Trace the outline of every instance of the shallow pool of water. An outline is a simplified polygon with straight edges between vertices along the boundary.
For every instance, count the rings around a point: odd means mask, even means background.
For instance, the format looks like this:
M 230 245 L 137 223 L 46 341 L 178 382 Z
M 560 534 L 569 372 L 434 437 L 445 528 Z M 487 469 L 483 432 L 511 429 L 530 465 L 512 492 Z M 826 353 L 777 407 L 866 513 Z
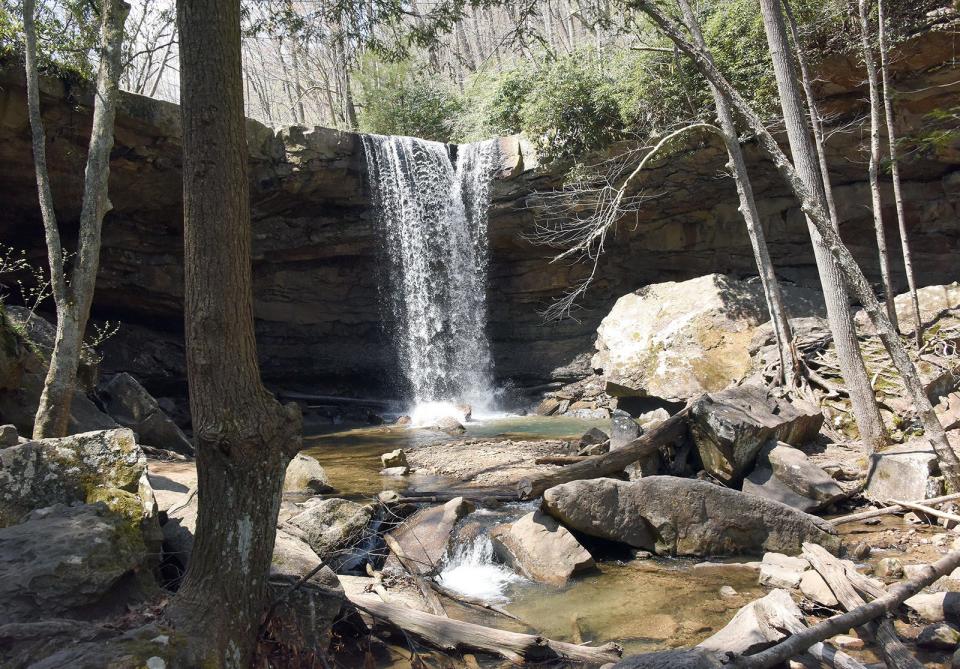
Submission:
M 408 449 L 423 444 L 464 439 L 502 437 L 506 439 L 532 440 L 541 439 L 577 439 L 590 427 L 609 428 L 609 421 L 587 420 L 565 417 L 521 416 L 506 416 L 465 422 L 466 434 L 458 437 L 451 437 L 434 430 L 392 426 L 356 427 L 304 436 L 305 452 L 319 461 L 324 468 L 339 497 L 368 497 L 386 489 L 426 488 L 441 482 L 434 477 L 418 474 L 401 478 L 379 476 L 382 454 L 398 448 Z

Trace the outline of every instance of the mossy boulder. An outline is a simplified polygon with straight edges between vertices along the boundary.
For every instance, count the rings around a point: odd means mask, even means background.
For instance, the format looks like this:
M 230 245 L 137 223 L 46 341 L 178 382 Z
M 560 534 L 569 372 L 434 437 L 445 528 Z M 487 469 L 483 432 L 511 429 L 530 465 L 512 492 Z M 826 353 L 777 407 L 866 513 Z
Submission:
M 113 488 L 135 494 L 139 492 L 142 476 L 146 469 L 146 460 L 130 429 L 116 429 L 72 435 L 68 437 L 28 442 L 0 450 L 0 527 L 8 526 L 16 522 L 31 510 L 56 504 L 84 503 L 97 488 Z
M 132 530 L 128 519 L 99 504 L 69 507 L 58 505 L 32 511 L 22 523 L 0 529 L 0 619 L 25 621 L 39 618 L 65 615 L 99 605 L 106 605 L 113 594 L 129 595 L 128 588 L 141 588 L 139 579 L 124 579 L 140 570 L 147 553 L 139 528 Z

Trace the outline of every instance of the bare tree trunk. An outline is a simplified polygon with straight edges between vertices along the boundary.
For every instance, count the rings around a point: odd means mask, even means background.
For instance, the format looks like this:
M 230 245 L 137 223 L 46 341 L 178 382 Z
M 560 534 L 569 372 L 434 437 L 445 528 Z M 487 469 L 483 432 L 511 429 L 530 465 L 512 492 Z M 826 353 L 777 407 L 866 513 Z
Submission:
M 867 0 L 858 0 L 861 40 L 864 62 L 867 69 L 870 106 L 870 149 L 869 176 L 874 224 L 878 250 L 881 275 L 885 294 L 885 301 L 888 317 L 893 326 L 898 329 L 898 324 L 894 301 L 895 294 L 892 286 L 882 213 L 882 204 L 879 181 L 880 141 L 880 111 L 881 105 L 879 93 L 878 78 L 871 45 Z
M 793 387 L 795 374 L 800 367 L 792 341 L 792 332 L 783 303 L 782 295 L 769 253 L 742 150 L 739 141 L 732 110 L 727 102 L 711 82 L 710 86 L 731 165 L 740 201 L 740 207 L 754 254 L 778 347 L 780 362 L 780 380 Z M 699 24 L 688 0 L 678 0 L 688 28 L 698 46 L 705 51 L 706 45 Z
M 923 424 L 925 433 L 937 455 L 948 486 L 953 491 L 960 491 L 960 459 L 948 441 L 944 430 L 926 395 L 918 374 L 899 336 L 886 317 L 883 309 L 854 258 L 832 226 L 822 200 L 815 197 L 758 115 L 740 94 L 716 68 L 704 51 L 688 41 L 680 27 L 670 19 L 650 0 L 632 0 L 635 6 L 643 12 L 682 50 L 691 58 L 697 68 L 721 93 L 746 120 L 799 202 L 808 219 L 814 225 L 854 294 L 863 305 L 864 309 L 902 378 L 905 387 Z
M 69 282 L 66 277 L 63 250 L 56 219 L 45 154 L 45 136 L 40 109 L 36 55 L 35 0 L 25 0 L 23 5 L 26 42 L 26 73 L 28 93 L 28 113 L 31 125 L 36 175 L 50 268 L 52 289 L 57 312 L 57 328 L 49 366 L 34 423 L 34 438 L 66 436 L 85 330 L 92 301 L 99 261 L 102 221 L 110 206 L 107 193 L 121 65 L 123 29 L 129 6 L 121 0 L 106 1 L 101 8 L 100 53 L 91 133 L 86 164 L 77 249 Z
M 922 344 L 922 325 L 911 251 L 906 226 L 897 152 L 891 89 L 887 64 L 887 52 L 885 18 L 883 10 L 883 0 L 877 0 L 878 8 L 878 28 L 882 82 L 882 92 L 887 128 L 892 181 L 905 270 L 914 311 L 915 340 L 918 347 Z
M 849 391 L 854 415 L 862 440 L 872 451 L 885 443 L 884 428 L 875 397 L 863 360 L 849 307 L 850 300 L 841 273 L 816 227 L 808 217 L 808 226 L 820 275 L 829 320 L 846 387 Z M 822 177 L 815 158 L 816 154 L 805 123 L 802 103 L 794 76 L 793 65 L 779 0 L 761 0 L 761 9 L 777 82 L 790 146 L 797 172 L 817 204 L 827 209 Z
M 812 86 L 812 80 L 810 76 L 798 28 L 791 7 L 789 0 L 783 0 L 783 8 L 788 19 L 798 63 L 800 68 L 801 80 L 805 95 L 822 179 L 829 212 L 834 229 L 839 232 L 839 221 L 826 157 L 823 125 Z
M 176 9 L 180 34 L 184 202 L 185 327 L 188 379 L 197 455 L 199 509 L 194 546 L 185 578 L 167 614 L 188 640 L 185 666 L 248 668 L 265 605 L 266 587 L 285 467 L 301 444 L 299 411 L 293 404 L 282 407 L 261 384 L 254 336 L 247 150 L 243 112 L 239 0 L 180 0 Z

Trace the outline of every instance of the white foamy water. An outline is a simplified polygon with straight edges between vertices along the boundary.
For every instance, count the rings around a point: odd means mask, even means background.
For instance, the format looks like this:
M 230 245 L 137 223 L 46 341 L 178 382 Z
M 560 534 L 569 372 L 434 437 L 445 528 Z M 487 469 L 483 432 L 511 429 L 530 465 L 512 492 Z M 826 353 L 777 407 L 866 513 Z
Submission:
M 509 601 L 505 593 L 510 584 L 525 580 L 506 566 L 494 561 L 492 543 L 488 536 L 482 535 L 467 544 L 457 546 L 452 555 L 447 561 L 437 579 L 441 585 L 463 595 L 479 598 L 490 603 L 504 602 Z
M 387 263 L 384 295 L 394 327 L 394 339 L 408 397 L 414 406 L 434 407 L 438 402 L 470 404 L 477 410 L 490 406 L 493 400 L 492 365 L 486 332 L 487 221 L 490 176 L 495 162 L 497 147 L 495 140 L 460 146 L 455 166 L 447 145 L 408 137 L 364 135 L 363 140 L 377 223 L 380 227 Z

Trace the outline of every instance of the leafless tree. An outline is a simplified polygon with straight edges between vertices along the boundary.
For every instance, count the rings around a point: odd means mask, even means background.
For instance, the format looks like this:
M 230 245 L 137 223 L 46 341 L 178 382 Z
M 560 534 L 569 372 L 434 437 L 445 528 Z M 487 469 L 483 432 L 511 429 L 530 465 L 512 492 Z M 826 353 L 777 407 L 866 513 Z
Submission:
M 35 19 L 35 0 L 24 0 L 23 6 L 26 49 L 25 63 L 28 99 L 28 115 L 30 120 L 36 177 L 50 269 L 50 281 L 57 314 L 57 325 L 54 345 L 34 424 L 34 438 L 59 437 L 67 434 L 84 334 L 89 316 L 99 262 L 103 218 L 109 210 L 108 185 L 110 153 L 114 142 L 114 125 L 121 70 L 121 54 L 124 22 L 130 7 L 122 0 L 112 0 L 102 3 L 100 17 L 99 59 L 91 133 L 86 164 L 76 253 L 68 276 L 46 160 L 46 140 L 40 106 Z
M 898 326 L 889 263 L 882 212 L 882 203 L 879 180 L 880 142 L 880 122 L 881 106 L 878 77 L 873 54 L 873 48 L 870 37 L 869 12 L 867 0 L 858 0 L 857 6 L 863 59 L 867 70 L 870 112 L 870 145 L 869 180 L 871 195 L 871 204 L 878 250 L 881 278 L 883 283 L 888 317 L 896 329 Z
M 686 39 L 681 28 L 658 8 L 652 0 L 632 0 L 635 6 L 646 14 L 657 27 L 679 47 L 693 62 L 697 68 L 718 90 L 747 122 L 760 141 L 761 145 L 799 202 L 809 221 L 813 224 L 857 299 L 863 304 L 865 312 L 875 328 L 902 380 L 922 422 L 926 435 L 936 452 L 948 486 L 954 490 L 960 490 L 960 459 L 948 441 L 944 430 L 926 395 L 918 374 L 898 334 L 886 317 L 884 310 L 852 255 L 833 228 L 826 208 L 821 197 L 816 196 L 807 179 L 802 178 L 759 116 L 744 98 L 717 69 L 704 51 Z

